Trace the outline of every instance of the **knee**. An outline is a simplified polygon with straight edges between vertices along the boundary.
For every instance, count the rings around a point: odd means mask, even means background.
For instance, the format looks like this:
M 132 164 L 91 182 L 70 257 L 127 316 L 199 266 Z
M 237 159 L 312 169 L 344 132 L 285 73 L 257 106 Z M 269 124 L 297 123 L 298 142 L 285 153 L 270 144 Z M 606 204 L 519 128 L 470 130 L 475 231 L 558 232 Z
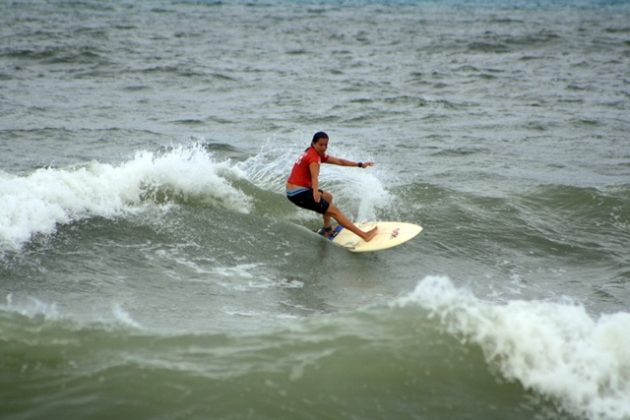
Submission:
M 326 215 L 329 216 L 333 217 L 333 218 L 339 214 L 338 209 L 331 203 L 328 208 L 326 212 Z
M 323 193 L 323 197 L 328 203 L 332 204 L 333 197 L 331 193 L 327 192 L 325 192 Z

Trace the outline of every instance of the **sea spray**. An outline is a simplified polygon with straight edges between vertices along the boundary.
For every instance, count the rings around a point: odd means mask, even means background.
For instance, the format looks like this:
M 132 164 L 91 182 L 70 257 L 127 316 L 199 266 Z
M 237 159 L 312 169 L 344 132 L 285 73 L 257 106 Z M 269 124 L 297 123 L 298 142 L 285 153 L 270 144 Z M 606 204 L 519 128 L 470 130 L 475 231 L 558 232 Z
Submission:
M 613 419 L 624 419 L 630 417 L 630 333 L 627 327 L 630 323 L 630 314 L 623 312 L 592 318 L 580 304 L 533 301 L 512 301 L 502 304 L 491 303 L 478 298 L 466 290 L 456 288 L 447 277 L 427 277 L 419 283 L 414 291 L 397 301 L 402 306 L 417 304 L 431 312 L 431 316 L 437 317 L 447 332 L 481 347 L 488 363 L 498 368 L 502 375 L 509 380 L 520 382 L 523 386 L 557 402 L 569 413 L 590 418 Z
M 371 221 L 378 218 L 378 210 L 386 207 L 391 204 L 392 198 L 381 178 L 386 169 L 374 167 L 365 169 L 342 167 L 331 165 L 323 165 L 320 171 L 320 188 L 332 193 L 334 198 L 334 202 L 357 221 Z M 271 144 L 266 141 L 257 153 L 238 165 L 239 169 L 245 172 L 248 180 L 261 189 L 281 194 L 285 194 L 285 183 L 295 161 L 303 150 L 302 144 Z M 352 150 L 334 143 L 329 155 L 359 161 L 363 155 L 362 151 Z
M 15 176 L 4 173 L 0 174 L 0 243 L 13 248 L 19 248 L 37 234 L 52 234 L 58 224 L 66 224 L 96 216 L 112 218 L 141 210 L 144 205 L 154 202 L 160 191 L 165 198 L 170 195 L 197 196 L 212 204 L 221 206 L 236 212 L 250 212 L 252 199 L 231 184 L 230 179 L 241 178 L 244 174 L 229 161 L 218 162 L 198 144 L 188 146 L 178 146 L 162 153 L 143 151 L 137 152 L 131 160 L 115 165 L 95 161 L 83 166 L 72 168 L 46 168 L 40 169 L 27 176 Z

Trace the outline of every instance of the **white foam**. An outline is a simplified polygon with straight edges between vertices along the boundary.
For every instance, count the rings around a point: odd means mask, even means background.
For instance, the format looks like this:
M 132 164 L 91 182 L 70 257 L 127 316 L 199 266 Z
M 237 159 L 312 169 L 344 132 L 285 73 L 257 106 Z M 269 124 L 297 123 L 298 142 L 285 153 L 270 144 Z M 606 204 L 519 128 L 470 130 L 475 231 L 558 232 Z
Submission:
M 503 304 L 490 303 L 477 298 L 471 292 L 456 288 L 446 277 L 427 277 L 419 283 L 414 291 L 398 301 L 399 305 L 418 304 L 438 317 L 447 331 L 481 347 L 488 362 L 496 366 L 507 379 L 519 381 L 525 388 L 530 389 L 556 401 L 566 410 L 574 415 L 605 419 L 630 419 L 630 319 L 630 313 L 621 312 L 592 318 L 580 304 L 533 301 L 513 301 Z
M 258 153 L 239 163 L 237 167 L 247 174 L 247 179 L 255 185 L 264 190 L 281 194 L 285 194 L 285 183 L 297 155 L 293 156 L 290 150 L 273 146 L 267 141 L 261 147 Z
M 222 277 L 233 277 L 240 278 L 251 279 L 255 277 L 255 272 L 258 271 L 262 264 L 258 263 L 248 263 L 244 264 L 240 264 L 235 266 L 218 267 L 214 267 L 213 270 L 214 273 Z
M 262 264 L 258 263 L 251 263 L 227 267 L 214 267 L 212 271 L 214 275 L 214 279 L 219 285 L 228 289 L 239 291 L 248 291 L 254 289 L 268 289 L 272 288 L 295 289 L 304 288 L 304 282 L 294 279 L 279 279 L 272 277 L 266 275 Z
M 195 196 L 214 202 L 236 212 L 250 212 L 252 200 L 229 182 L 229 178 L 242 178 L 245 174 L 228 161 L 217 162 L 198 144 L 190 146 L 180 146 L 164 153 L 138 152 L 133 159 L 118 165 L 93 162 L 85 166 L 67 169 L 44 168 L 22 178 L 0 172 L 0 244 L 4 243 L 17 249 L 36 234 L 49 234 L 55 231 L 57 224 L 64 224 L 95 216 L 110 218 L 136 211 L 145 203 L 145 196 L 152 191 L 161 189 L 186 196 Z
M 114 304 L 112 308 L 112 313 L 117 322 L 125 326 L 136 328 L 141 328 L 141 325 L 136 321 L 133 318 L 120 304 Z
M 343 202 L 347 202 L 356 203 L 356 221 L 372 221 L 377 220 L 377 211 L 388 206 L 391 201 L 391 196 L 384 186 L 374 168 L 362 169 L 351 171 L 343 171 L 343 168 L 333 168 L 330 175 L 322 177 L 324 182 L 329 178 L 342 180 L 339 189 L 335 195 L 341 197 Z
M 29 297 L 25 300 L 19 300 L 16 302 L 11 292 L 6 295 L 6 304 L 0 304 L 0 310 L 3 311 L 15 313 L 31 318 L 39 317 L 40 316 L 48 320 L 55 320 L 60 319 L 59 311 L 58 311 L 56 303 L 47 303 L 33 297 Z

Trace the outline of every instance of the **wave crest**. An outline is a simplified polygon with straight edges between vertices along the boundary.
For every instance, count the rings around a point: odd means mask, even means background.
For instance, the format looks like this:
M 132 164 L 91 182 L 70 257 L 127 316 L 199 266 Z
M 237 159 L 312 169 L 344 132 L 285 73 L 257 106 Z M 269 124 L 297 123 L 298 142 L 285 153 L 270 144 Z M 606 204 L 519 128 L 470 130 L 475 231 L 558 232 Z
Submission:
M 58 224 L 65 224 L 91 217 L 115 218 L 130 212 L 136 212 L 149 203 L 171 200 L 172 196 L 184 198 L 195 197 L 212 205 L 218 205 L 236 212 L 249 212 L 252 207 L 251 198 L 233 185 L 231 181 L 242 178 L 244 173 L 229 161 L 218 162 L 199 144 L 188 146 L 178 146 L 161 153 L 143 151 L 136 153 L 132 159 L 117 165 L 95 162 L 79 167 L 66 169 L 48 168 L 39 169 L 27 176 L 15 176 L 0 172 L 0 243 L 17 249 L 37 234 L 52 234 Z
M 481 347 L 488 363 L 497 367 L 506 379 L 519 381 L 523 386 L 558 402 L 567 411 L 575 415 L 591 418 L 621 419 L 630 417 L 630 403 L 627 398 L 630 393 L 630 337 L 627 326 L 630 321 L 630 314 L 622 312 L 603 316 L 596 319 L 590 317 L 583 306 L 575 304 L 532 301 L 510 301 L 504 304 L 495 304 L 478 299 L 472 293 L 455 287 L 447 277 L 428 277 L 421 281 L 413 292 L 397 301 L 398 305 L 418 304 L 439 318 L 447 332 Z

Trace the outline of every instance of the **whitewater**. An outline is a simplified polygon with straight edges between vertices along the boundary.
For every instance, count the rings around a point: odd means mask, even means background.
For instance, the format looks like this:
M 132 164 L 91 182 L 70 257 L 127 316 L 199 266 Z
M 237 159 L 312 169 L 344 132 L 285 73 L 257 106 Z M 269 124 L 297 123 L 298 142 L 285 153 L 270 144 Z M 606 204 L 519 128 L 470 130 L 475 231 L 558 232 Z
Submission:
M 534 4 L 510 1 L 293 1 L 115 1 L 47 2 L 38 0 L 0 4 L 0 261 L 0 418 L 372 419 L 630 419 L 630 182 L 629 111 L 630 89 L 629 10 L 627 2 L 545 0 Z M 329 154 L 355 161 L 374 161 L 376 166 L 363 170 L 323 164 L 320 184 L 353 220 L 398 220 L 423 225 L 422 234 L 395 249 L 361 255 L 349 253 L 308 232 L 320 228 L 322 218 L 287 201 L 284 186 L 292 164 L 321 129 L 330 135 Z

